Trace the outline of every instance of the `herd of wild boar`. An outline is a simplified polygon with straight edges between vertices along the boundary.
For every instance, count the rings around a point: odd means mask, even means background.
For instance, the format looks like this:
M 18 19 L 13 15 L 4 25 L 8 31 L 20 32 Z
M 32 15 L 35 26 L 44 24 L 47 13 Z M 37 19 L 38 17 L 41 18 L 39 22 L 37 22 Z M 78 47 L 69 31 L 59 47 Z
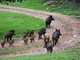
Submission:
M 44 35 L 46 34 L 46 30 L 49 26 L 50 28 L 51 21 L 56 20 L 51 16 L 53 15 L 49 15 L 49 17 L 45 20 L 45 24 L 46 28 L 40 28 L 38 31 L 38 40 L 42 39 L 42 37 L 43 35 L 44 45 L 43 47 L 46 48 L 47 52 L 48 52 L 52 53 L 53 49 L 53 48 L 57 43 L 60 36 L 61 36 L 60 29 L 56 29 L 55 32 L 52 33 L 52 39 L 50 41 L 50 36 L 48 35 Z M 13 35 L 15 35 L 15 30 L 13 29 L 11 30 L 10 30 L 6 33 L 2 42 L 1 41 L 1 46 L 4 47 L 5 43 L 8 42 L 10 47 L 13 46 L 14 41 L 15 42 L 13 38 L 12 40 Z M 30 43 L 33 43 L 35 40 L 36 35 L 35 37 L 34 34 L 35 33 L 34 30 L 28 30 L 24 32 L 23 36 L 22 40 L 23 39 L 24 44 L 28 45 L 27 44 L 30 39 Z M 31 38 L 26 38 L 29 37 Z

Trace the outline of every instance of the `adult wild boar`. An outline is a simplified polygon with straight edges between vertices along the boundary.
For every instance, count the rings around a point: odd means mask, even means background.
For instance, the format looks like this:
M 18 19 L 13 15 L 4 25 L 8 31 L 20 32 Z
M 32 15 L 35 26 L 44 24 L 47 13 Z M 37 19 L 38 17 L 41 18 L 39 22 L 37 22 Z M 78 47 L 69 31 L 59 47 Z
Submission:
M 5 34 L 4 41 L 6 38 L 8 43 L 11 39 L 12 40 L 13 35 L 15 35 L 15 30 L 11 30 L 9 31 Z
M 51 22 L 54 20 L 56 20 L 51 16 L 53 15 L 48 15 L 50 16 L 46 19 L 45 23 L 47 28 L 50 27 Z
M 60 36 L 61 36 L 60 29 L 58 30 L 57 28 L 56 30 L 52 35 L 52 41 L 45 40 L 44 42 L 44 46 L 47 50 L 47 54 L 48 52 L 52 53 L 54 45 L 56 45 Z
M 56 30 L 52 35 L 53 46 L 57 44 L 59 37 L 63 34 L 60 33 L 60 29 L 58 30 L 57 28 Z
M 38 39 L 41 39 L 43 34 L 43 36 L 45 36 L 46 30 L 45 28 L 41 28 L 40 30 L 39 28 L 38 35 Z
M 46 48 L 47 52 L 48 54 L 48 52 L 52 53 L 53 49 L 53 42 L 51 41 L 45 41 L 45 43 L 44 47 Z

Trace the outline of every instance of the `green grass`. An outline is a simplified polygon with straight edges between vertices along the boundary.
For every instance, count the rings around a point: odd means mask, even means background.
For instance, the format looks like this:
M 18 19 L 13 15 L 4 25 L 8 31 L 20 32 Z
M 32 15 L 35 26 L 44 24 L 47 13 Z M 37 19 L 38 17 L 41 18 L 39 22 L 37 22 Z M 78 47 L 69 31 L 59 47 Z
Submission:
M 57 52 L 59 53 L 53 52 L 52 54 L 50 53 L 46 54 L 32 55 L 25 55 L 13 57 L 8 57 L 0 58 L 0 60 L 73 60 L 71 59 L 79 60 L 80 58 L 79 59 L 80 55 L 79 57 L 80 52 L 79 54 L 80 50 L 80 49 L 71 48 L 67 48 L 69 49 L 62 51 L 64 52 Z M 76 50 L 77 52 L 78 53 L 75 52 Z
M 79 7 L 75 5 L 75 7 L 72 3 L 68 2 L 63 3 L 65 4 L 57 5 L 57 8 L 56 6 L 52 7 L 49 7 L 50 11 L 53 12 L 53 11 L 56 12 L 68 15 L 72 15 L 76 16 L 80 15 L 79 13 L 80 13 L 80 12 L 79 12 L 80 8 L 77 8 Z
M 45 10 L 45 7 L 44 9 L 43 4 L 41 5 L 42 2 L 38 0 L 33 1 L 35 0 L 28 0 L 22 3 L 18 2 L 14 2 L 16 3 L 12 5 L 22 7 L 26 8 L 37 9 L 41 10 L 41 9 Z
M 48 7 L 44 7 L 44 3 L 46 3 L 42 0 L 34 0 L 36 1 L 32 0 L 26 0 L 26 1 L 21 3 L 19 2 L 12 3 L 9 5 L 16 6 L 26 8 L 36 9 L 39 10 L 43 10 L 51 12 L 56 12 L 68 15 L 72 15 L 76 16 L 80 15 L 80 9 L 77 5 L 73 5 L 72 2 L 65 2 L 64 4 L 52 6 Z
M 16 13 L 6 12 L 0 11 L 0 38 L 3 38 L 4 34 L 11 29 L 14 29 L 16 32 L 15 31 L 16 35 L 20 35 L 23 34 L 24 31 L 33 29 L 37 32 L 39 28 L 44 27 L 45 27 L 44 21 L 42 19 L 36 18 L 29 16 L 21 14 Z
M 29 46 L 26 45 L 22 47 L 17 47 L 5 48 L 0 49 L 0 54 L 7 54 L 15 52 L 19 51 L 17 52 L 19 52 L 23 50 L 24 50 L 28 49 L 27 50 L 31 49 L 31 46 L 27 45 Z

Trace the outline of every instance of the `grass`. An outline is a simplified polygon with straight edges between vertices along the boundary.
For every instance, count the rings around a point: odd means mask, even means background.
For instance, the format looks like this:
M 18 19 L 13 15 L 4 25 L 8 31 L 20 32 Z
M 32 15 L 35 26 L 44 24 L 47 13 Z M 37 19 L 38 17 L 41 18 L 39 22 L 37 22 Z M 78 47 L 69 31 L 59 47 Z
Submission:
M 71 47 L 67 49 L 62 52 L 57 52 L 59 53 L 53 52 L 52 54 L 50 53 L 46 54 L 32 55 L 25 55 L 12 57 L 8 57 L 0 58 L 0 60 L 73 60 L 71 59 L 79 60 L 80 58 L 78 57 L 80 57 L 78 53 L 79 53 L 80 51 L 80 49 L 76 49 L 73 47 Z M 75 52 L 76 50 L 77 52 L 77 53 Z
M 13 47 L 9 48 L 4 48 L 0 49 L 0 54 L 7 54 L 15 52 L 18 52 L 16 51 L 20 52 L 20 51 L 28 49 L 28 50 L 31 49 L 31 46 L 24 45 L 26 46 L 22 47 L 17 47 L 11 48 Z
M 3 38 L 4 34 L 11 29 L 14 29 L 16 31 L 16 35 L 20 35 L 23 34 L 24 31 L 33 29 L 37 32 L 39 28 L 44 27 L 45 27 L 44 21 L 42 19 L 36 18 L 29 16 L 21 14 L 16 13 L 6 12 L 0 11 L 0 38 Z
M 80 9 L 77 5 L 73 5 L 72 2 L 65 2 L 64 4 L 52 6 L 48 7 L 44 7 L 44 3 L 46 3 L 42 0 L 34 0 L 36 1 L 32 0 L 26 0 L 26 1 L 21 3 L 19 2 L 12 3 L 9 5 L 16 6 L 25 8 L 29 8 L 34 9 L 47 11 L 52 12 L 56 12 L 68 15 L 72 15 L 77 16 L 79 15 L 80 17 Z
M 80 7 L 79 9 L 78 6 L 75 5 L 75 6 L 70 2 L 65 2 L 64 4 L 58 5 L 56 6 L 58 7 L 49 7 L 50 11 L 54 12 L 52 11 L 56 12 L 68 15 L 72 15 L 76 16 L 80 15 L 79 12 Z

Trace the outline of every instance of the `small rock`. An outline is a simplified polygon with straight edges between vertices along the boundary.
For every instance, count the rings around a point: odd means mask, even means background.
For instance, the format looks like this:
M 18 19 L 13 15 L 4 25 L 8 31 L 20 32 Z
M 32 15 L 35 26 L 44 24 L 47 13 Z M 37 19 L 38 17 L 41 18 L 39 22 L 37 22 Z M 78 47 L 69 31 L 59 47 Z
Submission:
M 77 35 L 73 35 L 75 39 L 77 36 Z

